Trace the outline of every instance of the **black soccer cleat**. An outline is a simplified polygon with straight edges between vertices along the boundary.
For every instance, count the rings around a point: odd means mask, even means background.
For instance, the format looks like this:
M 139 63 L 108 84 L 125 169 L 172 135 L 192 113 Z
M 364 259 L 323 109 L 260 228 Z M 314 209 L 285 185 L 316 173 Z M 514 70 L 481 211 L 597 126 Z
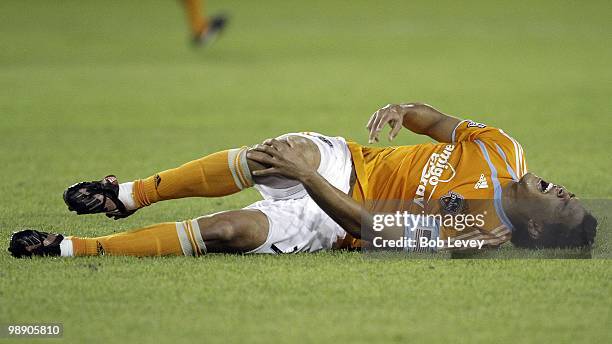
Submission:
M 208 26 L 202 33 L 198 34 L 193 37 L 193 41 L 194 45 L 198 46 L 202 46 L 210 44 L 215 41 L 226 26 L 229 20 L 227 16 L 223 15 L 217 15 L 210 18 Z
M 30 229 L 12 233 L 12 236 L 8 250 L 13 257 L 20 258 L 36 256 L 60 256 L 60 242 L 65 238 L 60 234 L 55 234 L 37 231 Z
M 78 183 L 71 186 L 64 192 L 63 198 L 70 211 L 75 211 L 78 215 L 87 214 L 105 213 L 107 217 L 115 219 L 125 218 L 132 214 L 137 210 L 128 210 L 118 197 L 119 193 L 119 184 L 115 175 L 109 175 L 99 181 L 83 182 Z

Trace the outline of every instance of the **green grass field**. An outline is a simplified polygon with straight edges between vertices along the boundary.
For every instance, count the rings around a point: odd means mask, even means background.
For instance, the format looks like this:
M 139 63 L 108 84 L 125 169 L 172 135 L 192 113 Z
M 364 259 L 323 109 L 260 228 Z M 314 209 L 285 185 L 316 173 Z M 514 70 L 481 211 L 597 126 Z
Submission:
M 67 211 L 60 196 L 67 185 L 116 173 L 121 180 L 135 179 L 221 149 L 249 144 L 290 131 L 316 131 L 366 142 L 365 120 L 380 106 L 390 102 L 425 101 L 447 112 L 501 127 L 523 143 L 531 171 L 561 183 L 586 200 L 611 199 L 612 193 L 610 170 L 612 87 L 611 3 L 607 1 L 518 1 L 501 3 L 486 1 L 209 1 L 211 13 L 224 8 L 233 16 L 230 29 L 212 48 L 198 51 L 189 47 L 183 15 L 176 1 L 4 1 L 0 2 L 0 157 L 2 164 L 0 204 L 0 322 L 63 322 L 64 341 L 78 343 L 306 342 L 601 343 L 612 341 L 611 229 L 606 219 L 611 205 L 596 201 L 602 222 L 593 259 L 502 259 L 526 256 L 508 246 L 491 259 L 417 259 L 332 252 L 287 256 L 243 256 L 209 255 L 198 259 L 170 258 L 141 259 L 118 257 L 15 260 L 5 252 L 11 231 L 29 227 L 70 234 L 101 235 L 158 222 L 181 220 L 225 209 L 239 208 L 258 199 L 253 190 L 222 199 L 190 199 L 158 204 L 117 223 L 102 216 L 77 217 Z M 428 139 L 403 131 L 397 142 L 414 144 Z M 528 257 L 559 257 L 556 252 L 538 252 Z

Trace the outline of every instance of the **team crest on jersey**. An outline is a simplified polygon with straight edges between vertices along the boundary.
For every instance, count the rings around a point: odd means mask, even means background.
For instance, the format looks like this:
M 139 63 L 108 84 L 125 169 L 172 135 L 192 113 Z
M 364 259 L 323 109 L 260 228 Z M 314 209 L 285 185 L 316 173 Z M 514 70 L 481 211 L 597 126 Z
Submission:
M 481 128 L 485 128 L 486 126 L 485 124 L 479 123 L 474 121 L 468 120 L 467 125 L 468 128 L 475 127 Z
M 440 205 L 442 209 L 445 213 L 452 214 L 456 214 L 460 213 L 464 209 L 465 203 L 464 197 L 455 192 L 451 191 L 439 199 Z

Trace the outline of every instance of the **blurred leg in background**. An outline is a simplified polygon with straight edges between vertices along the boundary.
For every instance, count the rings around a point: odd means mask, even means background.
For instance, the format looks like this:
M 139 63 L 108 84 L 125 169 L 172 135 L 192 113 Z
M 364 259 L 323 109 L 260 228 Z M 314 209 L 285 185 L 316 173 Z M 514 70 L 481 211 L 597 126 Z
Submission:
M 226 25 L 228 20 L 226 16 L 222 15 L 217 15 L 210 17 L 206 16 L 204 1 L 202 0 L 181 0 L 181 1 L 186 13 L 192 39 L 192 42 L 197 46 L 201 46 L 212 43 L 222 31 Z

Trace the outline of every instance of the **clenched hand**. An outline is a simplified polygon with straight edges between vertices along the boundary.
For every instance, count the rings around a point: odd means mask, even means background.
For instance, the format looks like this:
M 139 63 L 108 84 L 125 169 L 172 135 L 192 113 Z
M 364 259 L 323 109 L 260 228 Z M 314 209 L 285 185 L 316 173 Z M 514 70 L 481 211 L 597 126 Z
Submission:
M 317 168 L 310 163 L 298 149 L 293 149 L 292 143 L 290 142 L 273 139 L 267 139 L 261 144 L 254 146 L 247 154 L 248 158 L 270 167 L 262 170 L 252 171 L 253 176 L 258 176 L 279 175 L 302 182 L 313 175 L 317 173 Z

